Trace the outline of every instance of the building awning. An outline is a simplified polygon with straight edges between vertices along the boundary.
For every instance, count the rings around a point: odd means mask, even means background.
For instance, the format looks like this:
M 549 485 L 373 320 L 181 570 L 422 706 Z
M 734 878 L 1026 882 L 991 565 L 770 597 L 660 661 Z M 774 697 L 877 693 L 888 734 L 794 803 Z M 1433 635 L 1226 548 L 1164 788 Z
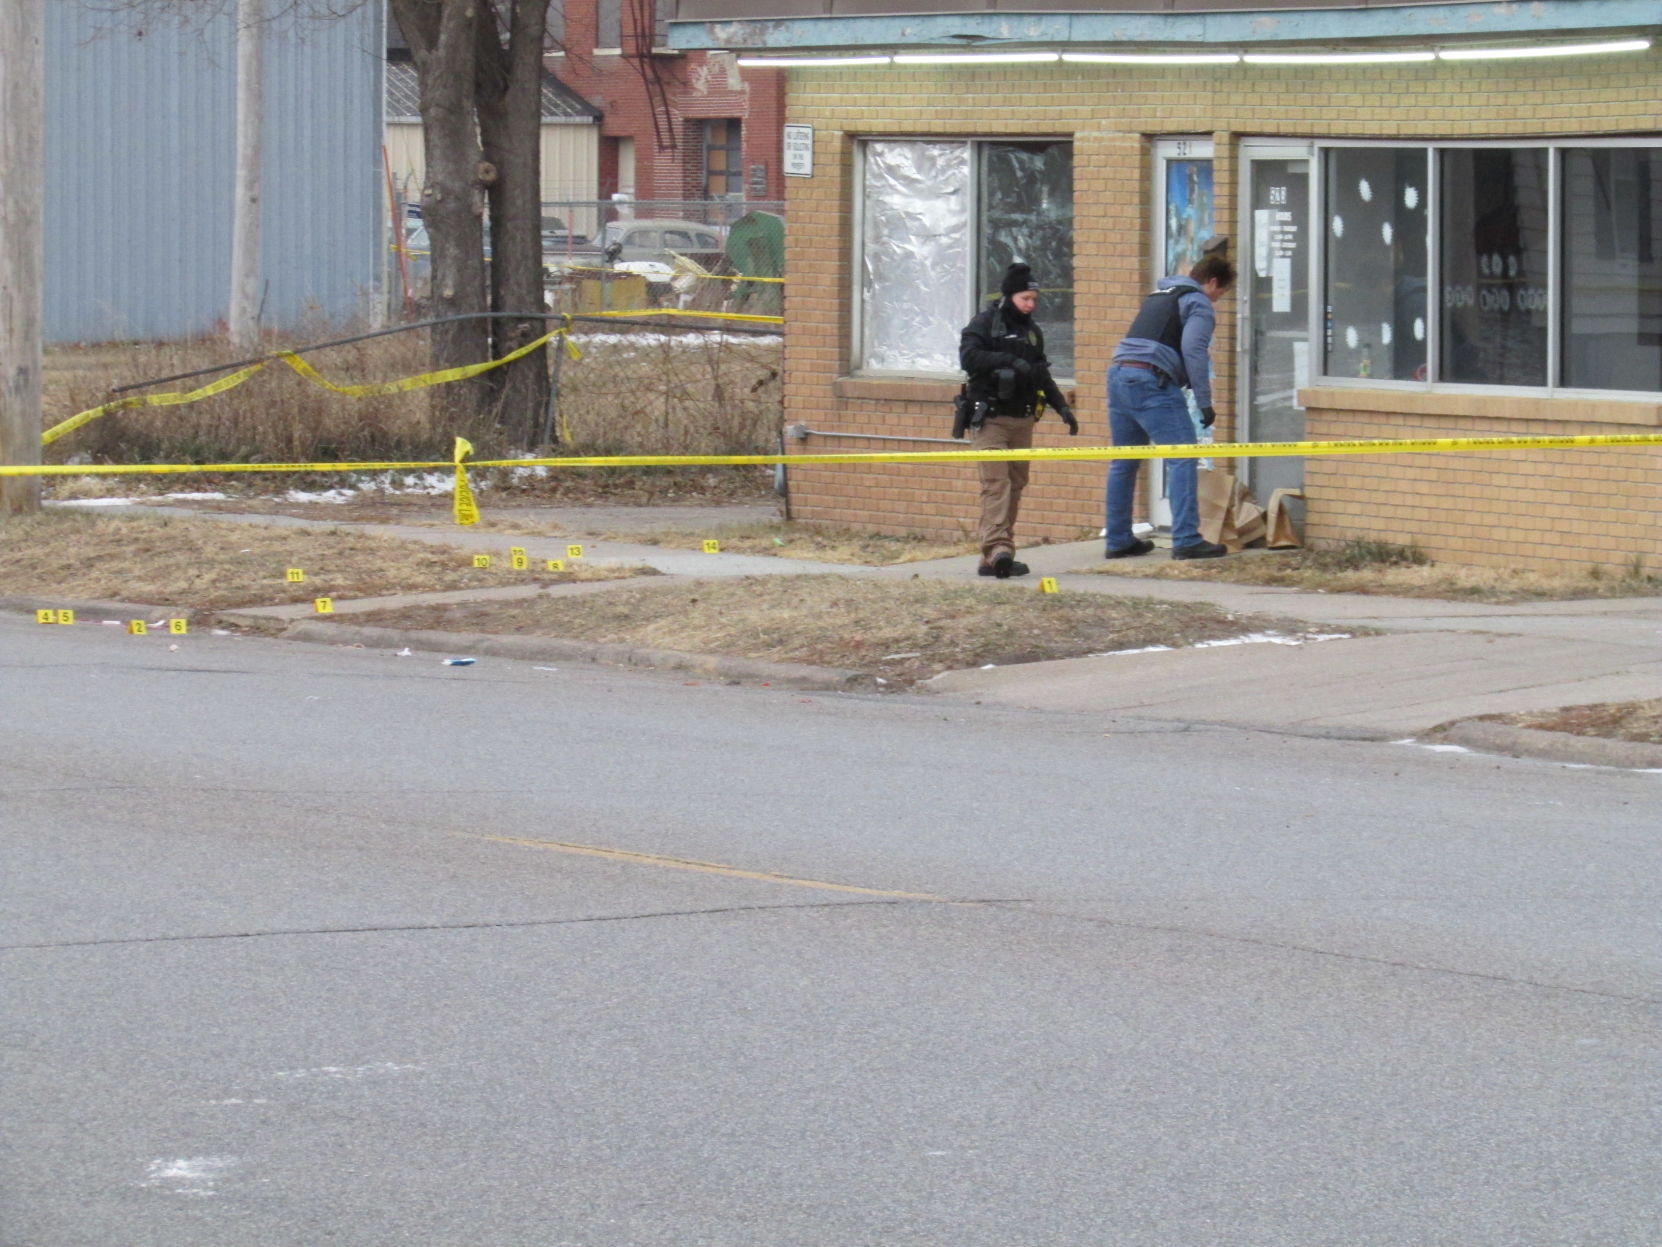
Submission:
M 1493 0 L 1444 0 L 1440 3 L 1338 4 L 1317 0 L 1264 0 L 1253 8 L 1202 12 L 1151 11 L 1150 0 L 1122 3 L 1093 0 L 1088 10 L 1066 0 L 993 0 L 994 9 L 870 14 L 868 0 L 679 0 L 668 26 L 671 49 L 770 53 L 972 49 L 1017 51 L 1028 49 L 1192 51 L 1199 45 L 1246 51 L 1285 46 L 1341 47 L 1384 42 L 1431 48 L 1461 44 L 1526 44 L 1532 40 L 1601 39 L 1656 33 L 1660 27 L 1657 0 L 1536 0 L 1501 5 Z

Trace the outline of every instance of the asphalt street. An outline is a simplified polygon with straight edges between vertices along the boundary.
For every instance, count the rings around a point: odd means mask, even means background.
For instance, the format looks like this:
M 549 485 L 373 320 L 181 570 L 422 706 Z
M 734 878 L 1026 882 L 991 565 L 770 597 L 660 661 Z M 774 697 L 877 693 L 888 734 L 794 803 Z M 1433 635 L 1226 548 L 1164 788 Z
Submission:
M 207 635 L 130 637 L 94 624 L 59 629 L 0 615 L 0 969 L 4 1131 L 0 1131 L 0 1247 L 281 1247 L 467 1244 L 471 1247 L 888 1247 L 1633 1246 L 1662 1240 L 1657 1094 L 1662 775 L 1527 762 L 1394 744 L 904 696 L 809 694 L 657 674 L 488 660 L 447 668 L 434 657 Z

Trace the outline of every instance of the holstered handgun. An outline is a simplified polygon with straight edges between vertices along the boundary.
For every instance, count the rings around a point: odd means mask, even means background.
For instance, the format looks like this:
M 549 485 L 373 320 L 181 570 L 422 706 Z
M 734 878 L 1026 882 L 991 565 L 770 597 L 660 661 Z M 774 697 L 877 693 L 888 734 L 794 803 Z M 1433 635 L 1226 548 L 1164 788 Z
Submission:
M 952 435 L 954 439 L 963 439 L 967 432 L 975 432 L 981 429 L 989 410 L 989 405 L 985 400 L 977 401 L 970 398 L 966 387 L 954 398 L 954 417 Z

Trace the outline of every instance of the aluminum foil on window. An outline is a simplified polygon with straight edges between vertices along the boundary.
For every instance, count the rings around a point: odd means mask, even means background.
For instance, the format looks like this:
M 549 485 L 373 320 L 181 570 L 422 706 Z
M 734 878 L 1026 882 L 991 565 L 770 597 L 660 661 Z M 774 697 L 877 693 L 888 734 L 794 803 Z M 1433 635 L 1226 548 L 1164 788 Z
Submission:
M 962 142 L 872 141 L 865 146 L 864 221 L 861 262 L 862 366 L 870 370 L 932 373 L 956 371 L 959 333 L 965 321 L 965 292 L 971 256 L 970 145 Z

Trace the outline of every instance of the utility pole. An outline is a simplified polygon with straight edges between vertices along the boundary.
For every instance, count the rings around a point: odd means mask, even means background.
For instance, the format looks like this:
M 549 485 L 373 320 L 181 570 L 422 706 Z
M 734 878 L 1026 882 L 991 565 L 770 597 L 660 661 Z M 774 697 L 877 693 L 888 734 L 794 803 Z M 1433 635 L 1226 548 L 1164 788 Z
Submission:
M 42 284 L 41 280 L 43 173 L 43 0 L 0 0 L 0 135 L 0 464 L 29 465 L 41 463 Z M 40 510 L 40 477 L 0 477 L 0 518 Z
M 241 352 L 257 350 L 259 338 L 263 104 L 263 0 L 237 0 L 237 58 L 235 121 L 236 139 L 232 233 L 232 271 L 228 322 L 232 345 Z

